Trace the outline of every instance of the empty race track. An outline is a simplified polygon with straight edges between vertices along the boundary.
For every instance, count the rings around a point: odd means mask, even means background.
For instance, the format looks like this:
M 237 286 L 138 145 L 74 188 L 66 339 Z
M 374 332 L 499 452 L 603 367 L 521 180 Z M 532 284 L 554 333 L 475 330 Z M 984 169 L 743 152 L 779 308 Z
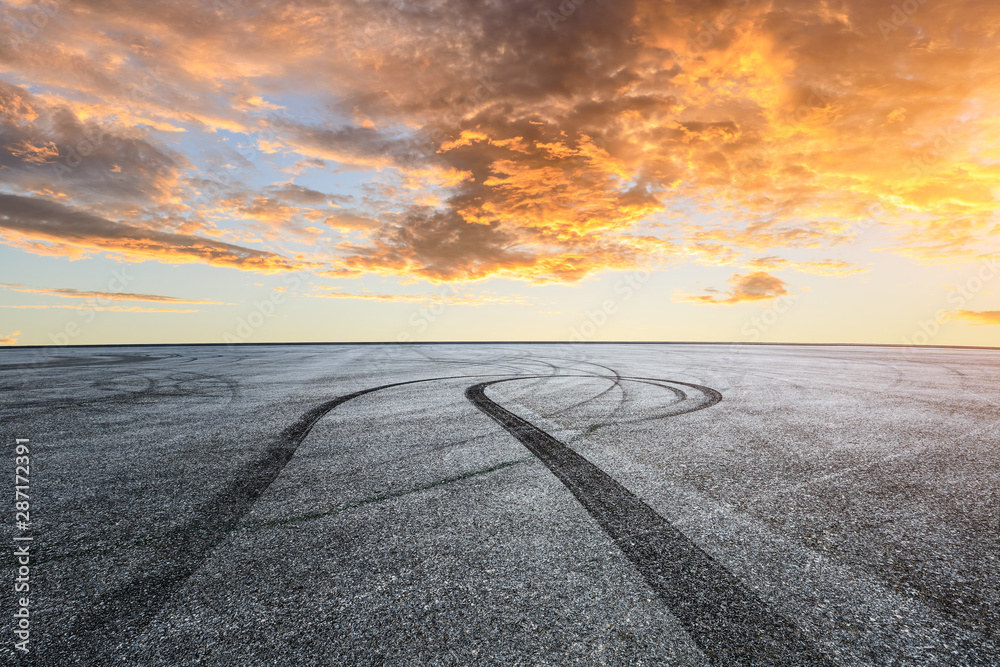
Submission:
M 633 345 L 498 345 L 159 347 L 3 351 L 0 355 L 5 443 L 31 439 L 32 649 L 28 662 L 4 644 L 7 657 L 36 664 L 361 664 L 988 665 L 1000 663 L 1000 497 L 1000 353 L 995 351 L 803 346 Z M 1 600 L 4 618 L 14 617 L 14 595 Z

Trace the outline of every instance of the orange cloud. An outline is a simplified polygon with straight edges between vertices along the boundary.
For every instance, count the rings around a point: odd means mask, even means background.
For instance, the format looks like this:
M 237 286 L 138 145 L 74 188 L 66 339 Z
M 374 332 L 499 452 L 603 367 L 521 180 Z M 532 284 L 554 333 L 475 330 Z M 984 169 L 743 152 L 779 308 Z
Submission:
M 743 267 L 754 270 L 792 270 L 805 273 L 813 273 L 821 275 L 836 275 L 840 276 L 861 273 L 867 271 L 844 260 L 825 259 L 817 261 L 795 262 L 776 256 L 767 256 L 752 259 L 745 263 Z
M 20 331 L 16 331 L 8 335 L 0 336 L 0 345 L 17 345 L 17 338 L 21 333 Z
M 44 141 L 37 145 L 33 144 L 30 140 L 23 140 L 18 143 L 12 143 L 7 146 L 7 149 L 12 156 L 21 160 L 29 164 L 44 164 L 52 162 L 60 155 L 55 143 L 48 141 Z
M 31 82 L 32 92 L 6 83 L 0 91 L 1 152 L 0 185 L 15 194 L 35 193 L 139 226 L 199 225 L 195 207 L 236 219 L 234 235 L 269 226 L 267 241 L 279 242 L 284 231 L 315 237 L 316 219 L 341 230 L 366 232 L 366 240 L 344 245 L 334 273 L 366 272 L 434 280 L 470 280 L 501 276 L 537 281 L 571 281 L 602 270 L 661 263 L 686 248 L 701 261 L 725 264 L 743 255 L 789 247 L 827 250 L 854 242 L 876 224 L 892 238 L 886 249 L 927 261 L 964 261 L 996 251 L 1000 134 L 1000 85 L 996 9 L 989 3 L 925 3 L 903 23 L 893 22 L 891 8 L 864 0 L 708 3 L 695 0 L 580 3 L 570 16 L 540 14 L 509 3 L 478 4 L 447 0 L 425 11 L 381 11 L 365 2 L 316 3 L 292 0 L 278 4 L 204 3 L 61 4 L 60 17 L 28 41 L 15 28 L 28 6 L 12 8 L 13 21 L 0 26 L 0 38 L 12 45 L 0 66 L 0 77 Z M 285 200 L 267 188 L 235 194 L 188 190 L 200 170 L 175 137 L 195 133 L 213 143 L 220 165 L 284 159 L 291 173 L 308 168 L 365 170 L 372 175 L 350 213 L 311 216 L 326 203 Z M 96 129 L 107 142 L 57 183 L 36 169 L 75 148 Z M 808 261 L 753 271 L 789 269 L 841 275 L 858 269 Z M 223 130 L 250 138 L 260 156 L 245 157 L 222 140 Z M 93 247 L 64 236 L 57 250 L 75 257 Z M 15 241 L 29 248 L 50 239 L 25 232 Z M 145 255 L 177 255 L 153 244 Z M 203 251 L 189 261 L 222 261 Z M 254 261 L 233 261 L 229 265 L 252 269 Z
M 332 275 L 357 275 L 365 273 L 414 276 L 433 281 L 473 281 L 496 276 L 516 278 L 539 283 L 577 281 L 596 271 L 629 268 L 676 251 L 670 243 L 657 238 L 633 236 L 609 238 L 596 234 L 576 234 L 565 237 L 546 229 L 529 229 L 496 221 L 485 224 L 462 219 L 457 213 L 441 213 L 432 209 L 413 209 L 409 213 L 374 230 L 367 245 L 344 243 L 338 247 L 344 256 Z
M 324 223 L 331 227 L 342 230 L 369 230 L 379 226 L 379 222 L 373 219 L 355 214 L 348 211 L 334 213 L 325 219 Z
M 34 288 L 18 284 L 0 283 L 0 285 L 17 292 L 48 295 L 63 298 L 75 298 L 105 300 L 148 301 L 187 304 L 218 305 L 235 305 L 235 304 L 217 301 L 200 299 L 188 299 L 159 295 L 78 290 L 71 288 Z
M 960 310 L 955 313 L 960 320 L 968 324 L 977 325 L 1000 325 L 1000 311 L 976 311 Z
M 697 303 L 731 305 L 747 302 L 767 301 L 790 294 L 785 282 L 765 272 L 756 272 L 751 274 L 737 274 L 731 277 L 728 281 L 732 287 L 728 292 L 723 292 L 710 288 L 705 295 L 689 295 L 680 297 L 675 300 Z

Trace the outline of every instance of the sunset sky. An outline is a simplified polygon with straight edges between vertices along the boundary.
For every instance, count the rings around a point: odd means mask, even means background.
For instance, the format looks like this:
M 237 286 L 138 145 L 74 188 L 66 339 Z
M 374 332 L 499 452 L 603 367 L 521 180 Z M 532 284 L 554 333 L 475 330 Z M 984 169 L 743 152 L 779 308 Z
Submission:
M 505 0 L 415 2 L 19 0 L 0 5 L 0 345 L 186 342 L 469 340 L 604 340 L 849 342 L 1000 346 L 1000 6 L 993 0 L 718 1 Z

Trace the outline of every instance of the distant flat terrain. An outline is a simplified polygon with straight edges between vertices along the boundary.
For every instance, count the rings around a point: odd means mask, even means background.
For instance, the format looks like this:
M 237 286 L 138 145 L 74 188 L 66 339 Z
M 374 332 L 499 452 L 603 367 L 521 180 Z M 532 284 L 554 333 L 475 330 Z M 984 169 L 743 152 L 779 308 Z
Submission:
M 31 654 L 22 657 L 5 630 L 3 658 L 52 665 L 607 664 L 1000 665 L 1000 351 L 821 346 L 456 344 L 452 345 L 166 346 L 0 351 L 6 497 L 13 497 L 15 438 L 31 439 Z M 13 618 L 15 561 L 6 559 L 0 614 Z M 3 526 L 5 545 L 16 535 L 12 505 Z

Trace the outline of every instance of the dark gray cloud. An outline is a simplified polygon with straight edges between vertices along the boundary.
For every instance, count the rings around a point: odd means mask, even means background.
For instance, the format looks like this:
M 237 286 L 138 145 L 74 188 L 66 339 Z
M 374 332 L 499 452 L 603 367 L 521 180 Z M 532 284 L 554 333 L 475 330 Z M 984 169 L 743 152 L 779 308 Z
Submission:
M 0 185 L 32 191 L 43 191 L 69 196 L 81 202 L 149 204 L 169 198 L 176 189 L 179 171 L 187 165 L 186 159 L 174 152 L 153 144 L 136 132 L 129 134 L 91 122 L 83 122 L 67 107 L 47 104 L 23 89 L 0 80 Z
M 264 272 L 278 272 L 294 268 L 292 262 L 275 253 L 247 248 L 198 236 L 160 231 L 112 221 L 84 211 L 42 199 L 0 193 L 0 229 L 9 244 L 30 243 L 32 239 L 40 239 L 48 243 L 63 244 L 87 251 L 103 251 L 117 253 L 134 260 L 153 259 L 168 263 L 202 262 L 215 265 Z

